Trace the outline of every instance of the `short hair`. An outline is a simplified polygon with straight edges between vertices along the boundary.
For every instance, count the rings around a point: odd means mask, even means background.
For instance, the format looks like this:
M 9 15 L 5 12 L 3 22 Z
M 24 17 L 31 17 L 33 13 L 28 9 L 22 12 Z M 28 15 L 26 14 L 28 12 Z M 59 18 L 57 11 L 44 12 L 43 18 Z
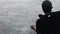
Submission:
M 43 1 L 42 6 L 43 11 L 48 13 L 52 12 L 50 11 L 52 8 L 52 3 L 51 2 L 47 0 L 48 1 Z

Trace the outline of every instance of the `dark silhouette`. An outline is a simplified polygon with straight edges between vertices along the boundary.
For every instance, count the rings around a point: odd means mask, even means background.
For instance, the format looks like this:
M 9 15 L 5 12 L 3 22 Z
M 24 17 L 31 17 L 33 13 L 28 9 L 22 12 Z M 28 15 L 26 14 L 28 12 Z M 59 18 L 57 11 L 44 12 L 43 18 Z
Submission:
M 49 15 L 51 15 L 51 21 L 49 22 L 54 23 L 54 28 L 55 34 L 60 34 L 60 11 L 55 11 L 57 12 L 53 12 Z
M 40 15 L 42 14 L 37 15 L 41 18 L 37 19 L 36 24 L 36 29 L 35 27 L 34 29 L 35 26 L 31 26 L 31 28 L 37 32 L 37 34 L 60 34 L 60 11 L 55 12 L 51 12 L 51 11 L 53 7 L 52 8 L 52 3 L 50 1 L 46 0 L 47 1 L 43 1 L 42 5 L 42 9 L 45 14 L 46 15 Z
M 40 19 L 39 18 L 36 22 L 36 30 L 37 34 L 56 34 L 56 24 L 54 20 L 55 18 L 54 14 L 55 15 L 52 11 L 51 13 L 52 7 L 53 9 L 51 2 L 47 0 L 48 1 L 43 1 L 42 5 L 43 13 L 44 11 L 45 15 L 39 15 Z

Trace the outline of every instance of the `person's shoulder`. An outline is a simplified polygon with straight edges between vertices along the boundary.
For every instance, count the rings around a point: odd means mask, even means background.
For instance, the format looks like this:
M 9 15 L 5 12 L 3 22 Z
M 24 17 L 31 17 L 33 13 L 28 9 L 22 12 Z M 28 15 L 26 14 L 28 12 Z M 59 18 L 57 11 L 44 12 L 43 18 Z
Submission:
M 44 16 L 45 15 L 39 14 L 38 16 L 39 18 Z
M 50 13 L 51 17 L 58 18 L 60 17 L 60 11 L 57 11 Z
M 38 15 L 39 19 L 38 17 L 37 21 L 38 22 L 42 19 L 43 15 L 41 14 Z
M 54 11 L 56 12 L 52 12 L 49 14 L 60 14 L 60 11 Z

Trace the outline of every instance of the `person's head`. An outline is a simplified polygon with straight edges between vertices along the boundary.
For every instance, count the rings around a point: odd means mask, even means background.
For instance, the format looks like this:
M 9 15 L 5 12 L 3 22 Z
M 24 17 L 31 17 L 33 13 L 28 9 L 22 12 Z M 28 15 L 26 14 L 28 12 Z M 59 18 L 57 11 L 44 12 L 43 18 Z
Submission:
M 51 2 L 47 0 L 48 1 L 43 1 L 42 6 L 42 8 L 44 13 L 50 13 L 52 9 L 52 3 Z

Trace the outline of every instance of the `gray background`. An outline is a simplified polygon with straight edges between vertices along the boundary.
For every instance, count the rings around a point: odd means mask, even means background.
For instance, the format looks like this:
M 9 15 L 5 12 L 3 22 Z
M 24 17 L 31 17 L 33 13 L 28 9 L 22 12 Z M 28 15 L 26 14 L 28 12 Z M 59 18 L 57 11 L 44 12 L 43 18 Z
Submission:
M 41 5 L 42 1 L 45 1 L 43 0 L 0 0 L 0 34 L 36 34 L 36 32 L 32 30 L 31 30 L 30 26 L 34 24 L 35 24 L 35 23 L 38 18 L 38 14 L 44 14 L 42 11 Z M 52 10 L 53 12 L 56 11 L 60 10 L 59 6 L 60 8 L 60 0 L 50 0 L 52 3 L 54 8 Z

